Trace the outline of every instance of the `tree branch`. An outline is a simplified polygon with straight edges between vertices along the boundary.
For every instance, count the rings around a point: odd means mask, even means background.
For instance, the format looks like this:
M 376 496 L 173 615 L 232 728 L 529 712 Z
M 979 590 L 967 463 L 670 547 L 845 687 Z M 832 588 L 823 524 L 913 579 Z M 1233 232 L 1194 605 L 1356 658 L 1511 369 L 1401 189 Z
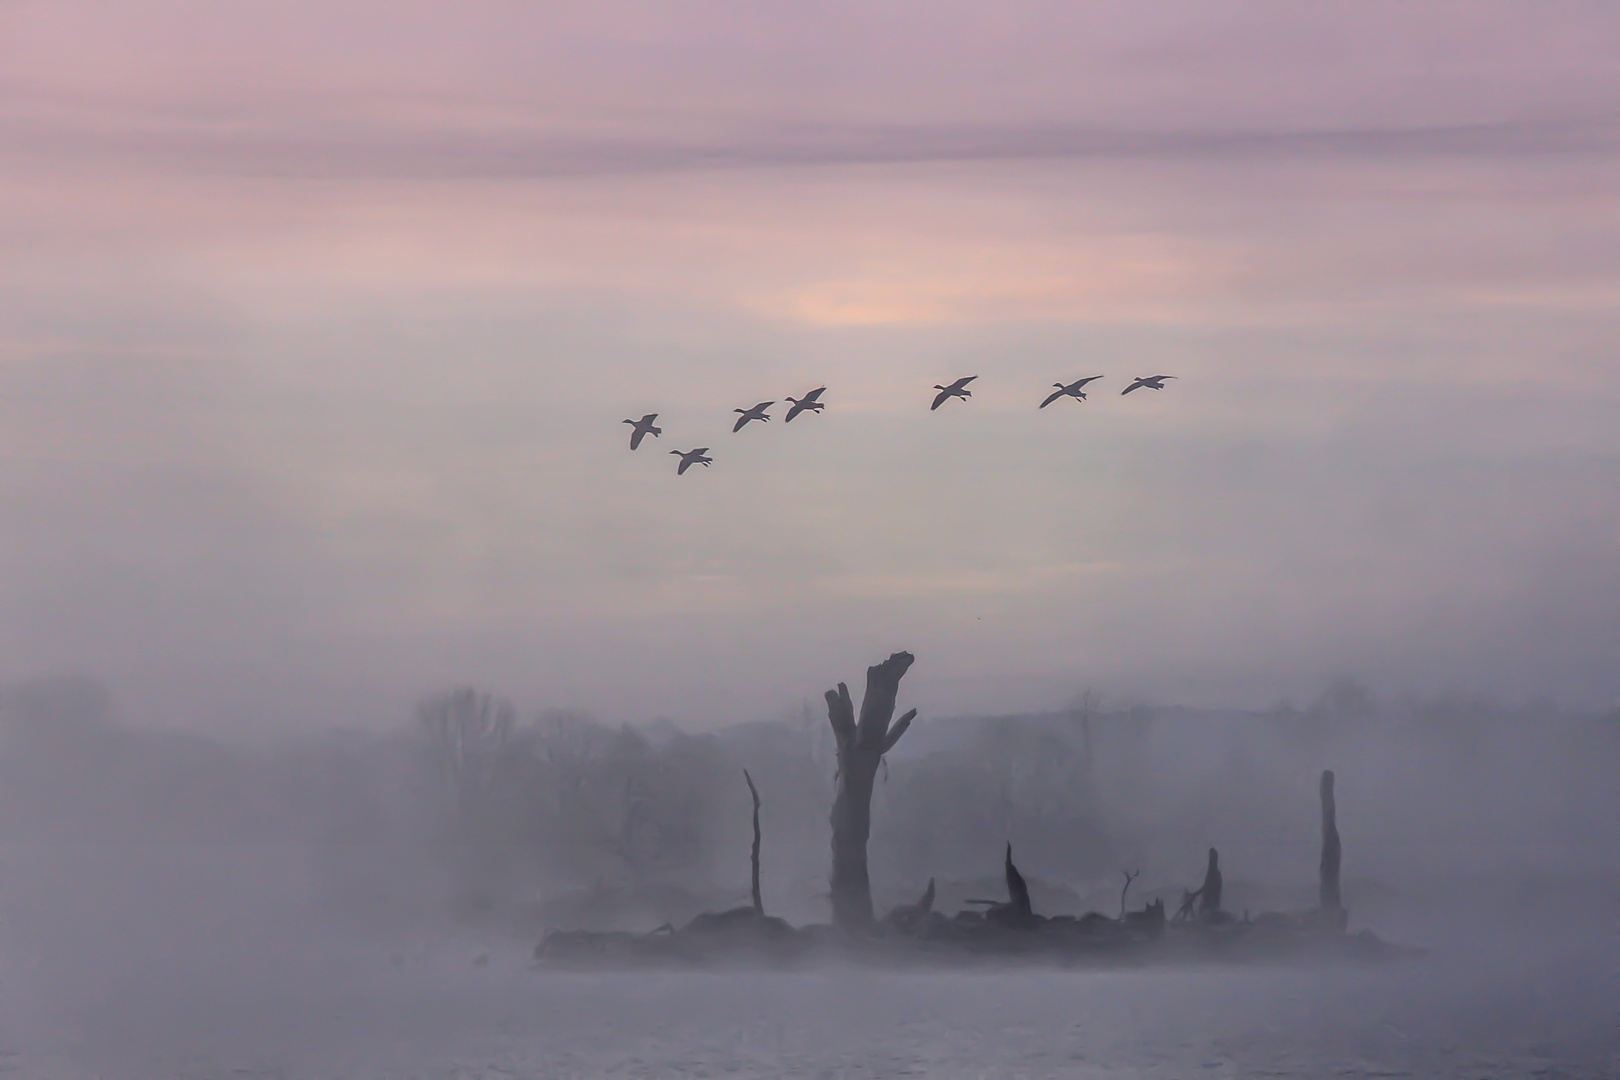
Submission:
M 883 747 L 883 753 L 887 754 L 895 746 L 906 731 L 917 714 L 917 710 L 913 708 L 903 715 L 890 729 Z
M 839 682 L 836 691 L 830 690 L 825 693 L 830 723 L 837 739 L 840 758 L 844 755 L 846 747 L 853 745 L 857 732 L 852 701 L 846 684 Z
M 1126 895 L 1133 880 L 1140 875 L 1140 871 L 1132 872 L 1121 870 L 1124 877 L 1124 884 L 1122 889 L 1120 905 L 1120 920 L 1123 921 L 1126 913 Z

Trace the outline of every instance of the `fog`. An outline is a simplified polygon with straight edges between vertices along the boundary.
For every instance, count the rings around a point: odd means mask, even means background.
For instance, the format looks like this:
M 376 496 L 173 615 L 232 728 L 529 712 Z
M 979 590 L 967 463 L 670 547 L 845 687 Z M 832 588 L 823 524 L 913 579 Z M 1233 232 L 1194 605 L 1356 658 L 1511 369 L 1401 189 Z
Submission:
M 529 1075 L 680 1075 L 723 1067 L 744 1073 L 886 1075 L 909 1068 L 973 1076 L 997 1060 L 1017 1075 L 1171 1075 L 1190 1067 L 1314 1076 L 1345 1070 L 1604 1076 L 1614 1066 L 1620 823 L 1620 716 L 1459 698 L 1383 702 L 1344 679 L 1304 703 L 1251 712 L 1153 709 L 1092 696 L 1059 713 L 922 720 L 890 757 L 874 798 L 873 887 L 880 910 L 911 899 L 934 876 L 944 911 L 1000 891 L 1000 846 L 1010 839 L 1041 914 L 1117 913 L 1122 870 L 1137 871 L 1131 905 L 1197 885 L 1206 846 L 1220 847 L 1232 911 L 1302 910 L 1315 904 L 1316 775 L 1336 770 L 1351 926 L 1432 949 L 1428 957 L 1390 965 L 1070 972 L 1017 966 L 1003 974 L 817 969 L 778 972 L 582 974 L 530 969 L 530 952 L 548 928 L 649 929 L 748 901 L 748 768 L 763 794 L 763 889 L 767 910 L 799 923 L 825 921 L 832 736 L 824 716 L 808 707 L 708 733 L 525 708 L 472 688 L 428 696 L 385 731 L 315 733 L 251 742 L 129 728 L 107 691 L 88 679 L 51 679 L 7 687 L 0 784 L 3 819 L 4 1049 L 25 1075 L 457 1075 L 456 1068 Z
M 0 1 L 0 1066 L 24 1076 L 1316 1075 L 1617 1076 L 1620 714 L 1620 188 L 1620 8 L 1571 0 L 1317 6 L 1238 0 L 1153 3 L 595 4 Z M 1038 913 L 1057 917 L 1181 899 L 1218 846 L 1232 916 L 1312 909 L 1318 856 L 1318 776 L 1336 772 L 1350 930 L 1430 950 L 1397 964 L 891 968 L 861 961 L 777 970 L 566 972 L 530 961 L 548 930 L 650 931 L 749 900 L 749 770 L 760 788 L 764 909 L 801 927 L 827 921 L 835 744 L 821 694 L 899 648 L 917 654 L 900 696 L 921 718 L 885 758 L 872 801 L 871 886 L 879 912 L 937 883 L 940 910 L 1001 897 L 1010 842 Z M 826 386 L 826 412 L 731 432 L 734 408 Z M 930 412 L 931 385 L 974 374 L 973 399 Z M 665 433 L 632 452 L 620 419 L 656 411 Z M 1036 407 L 1052 382 L 1092 375 L 1092 398 Z M 677 476 L 667 451 L 709 444 L 714 465 Z M 1165 391 L 1117 392 L 1149 370 L 1175 376 Z

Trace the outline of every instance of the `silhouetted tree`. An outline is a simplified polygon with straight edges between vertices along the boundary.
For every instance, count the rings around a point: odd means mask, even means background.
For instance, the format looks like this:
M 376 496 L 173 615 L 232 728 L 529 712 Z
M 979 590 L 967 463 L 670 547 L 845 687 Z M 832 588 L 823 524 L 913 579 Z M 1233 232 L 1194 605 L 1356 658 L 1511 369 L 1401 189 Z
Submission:
M 885 661 L 868 668 L 866 688 L 858 722 L 846 683 L 826 692 L 830 724 L 837 742 L 838 780 L 831 816 L 832 836 L 832 864 L 830 887 L 834 924 L 847 929 L 870 926 L 873 920 L 871 892 L 867 861 L 867 845 L 870 833 L 870 809 L 874 780 L 883 757 L 900 740 L 917 713 L 913 708 L 891 726 L 900 680 L 915 659 L 910 653 L 897 652 Z
M 466 687 L 424 700 L 418 707 L 418 722 L 428 737 L 431 764 L 452 792 L 458 812 L 463 812 L 489 791 L 504 753 L 510 744 L 515 727 L 515 711 L 510 703 Z
M 461 893 L 460 902 L 486 908 L 492 901 L 492 882 L 507 871 L 506 843 L 514 815 L 502 812 L 499 786 L 512 749 L 516 713 L 510 703 L 467 687 L 424 700 L 417 708 L 418 724 L 427 737 L 428 765 L 447 803 L 444 838 Z
M 1128 890 L 1132 882 L 1135 878 L 1140 876 L 1140 871 L 1127 871 L 1122 869 L 1121 872 L 1124 878 L 1121 894 L 1120 905 L 1120 914 L 1119 918 L 1123 920 L 1127 912 L 1126 901 Z
M 1005 849 L 1004 866 L 1004 873 L 1009 896 L 1009 902 L 1003 917 L 1006 924 L 1020 929 L 1034 927 L 1035 921 L 1028 885 L 1012 860 L 1012 844 L 1008 842 Z
M 1334 788 L 1335 775 L 1331 770 L 1323 770 L 1320 781 L 1320 795 L 1322 822 L 1322 841 L 1320 862 L 1319 907 L 1330 924 L 1343 925 L 1342 903 L 1340 889 L 1340 870 L 1341 854 L 1340 839 L 1336 824 L 1336 806 Z
M 759 813 L 761 804 L 758 792 L 749 772 L 745 768 L 744 775 L 752 800 L 752 828 L 753 836 L 751 850 L 751 898 L 754 911 L 763 916 L 763 908 L 760 878 L 761 834 Z

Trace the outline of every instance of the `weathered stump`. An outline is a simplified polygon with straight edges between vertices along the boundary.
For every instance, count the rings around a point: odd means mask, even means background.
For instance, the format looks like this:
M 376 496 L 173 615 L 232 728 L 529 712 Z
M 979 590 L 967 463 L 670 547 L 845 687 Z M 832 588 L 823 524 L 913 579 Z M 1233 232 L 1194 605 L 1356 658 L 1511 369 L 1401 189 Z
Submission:
M 1322 824 L 1322 838 L 1320 862 L 1319 905 L 1324 912 L 1339 911 L 1342 907 L 1340 888 L 1341 843 L 1336 824 L 1336 805 L 1334 787 L 1335 776 L 1331 770 L 1323 770 L 1320 781 L 1320 797 Z
M 873 916 L 867 852 L 870 829 L 870 806 L 875 778 L 883 756 L 896 745 L 917 713 L 913 708 L 891 726 L 900 680 L 915 659 L 907 652 L 897 652 L 884 662 L 868 668 L 867 683 L 858 722 L 846 683 L 826 692 L 829 720 L 837 742 L 838 780 L 830 821 L 832 828 L 832 862 L 830 889 L 834 925 L 845 930 L 871 927 Z
M 903 931 L 914 931 L 924 926 L 931 920 L 933 905 L 936 895 L 935 878 L 930 878 L 924 893 L 916 903 L 897 905 L 882 919 L 885 925 Z
M 1009 897 L 1009 902 L 1005 909 L 994 909 L 986 915 L 996 913 L 1007 926 L 1020 929 L 1031 928 L 1036 924 L 1027 883 L 1012 861 L 1012 847 L 1009 841 L 1006 847 L 1004 870 Z
M 1322 839 L 1319 874 L 1319 919 L 1326 927 L 1343 931 L 1347 925 L 1348 917 L 1343 908 L 1340 887 L 1341 844 L 1336 824 L 1335 776 L 1331 770 L 1323 770 L 1320 782 L 1320 795 L 1322 826 Z

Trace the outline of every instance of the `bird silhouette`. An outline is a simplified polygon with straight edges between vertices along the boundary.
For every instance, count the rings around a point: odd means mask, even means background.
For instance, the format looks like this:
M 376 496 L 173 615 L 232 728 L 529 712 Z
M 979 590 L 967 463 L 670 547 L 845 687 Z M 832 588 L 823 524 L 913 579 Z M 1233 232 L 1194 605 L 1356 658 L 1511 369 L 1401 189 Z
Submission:
M 934 389 L 941 391 L 933 400 L 929 410 L 937 410 L 944 402 L 953 397 L 958 397 L 964 400 L 971 396 L 971 391 L 966 389 L 967 384 L 977 378 L 977 376 L 969 376 L 958 379 L 948 386 L 935 384 Z
M 1157 390 L 1164 390 L 1164 381 L 1177 377 L 1168 375 L 1157 375 L 1148 377 L 1137 377 L 1135 381 L 1122 392 L 1121 397 L 1139 388 L 1147 388 Z
M 734 412 L 741 414 L 733 429 L 734 433 L 740 431 L 748 422 L 756 420 L 763 422 L 768 422 L 770 418 L 766 412 L 768 408 L 775 404 L 775 401 L 765 401 L 757 404 L 749 409 L 735 409 Z
M 790 422 L 803 411 L 810 411 L 818 413 L 825 407 L 825 403 L 819 401 L 819 397 L 826 389 L 825 385 L 810 392 L 800 399 L 789 397 L 785 399 L 792 403 L 792 407 L 784 419 L 784 423 Z
M 692 464 L 700 464 L 707 468 L 713 459 L 707 455 L 708 447 L 701 447 L 690 451 L 673 450 L 669 452 L 681 458 L 677 471 L 677 475 L 683 475 Z
M 1082 388 L 1090 382 L 1101 378 L 1103 376 L 1094 376 L 1078 380 L 1070 384 L 1054 383 L 1058 390 L 1047 397 L 1039 406 L 1043 409 L 1061 397 L 1068 396 L 1084 402 L 1087 396 Z
M 650 434 L 655 437 L 661 436 L 661 428 L 654 426 L 653 421 L 657 419 L 658 413 L 645 414 L 640 420 L 625 419 L 622 423 L 633 425 L 633 430 L 630 440 L 630 448 L 634 450 L 638 449 L 643 437 Z

